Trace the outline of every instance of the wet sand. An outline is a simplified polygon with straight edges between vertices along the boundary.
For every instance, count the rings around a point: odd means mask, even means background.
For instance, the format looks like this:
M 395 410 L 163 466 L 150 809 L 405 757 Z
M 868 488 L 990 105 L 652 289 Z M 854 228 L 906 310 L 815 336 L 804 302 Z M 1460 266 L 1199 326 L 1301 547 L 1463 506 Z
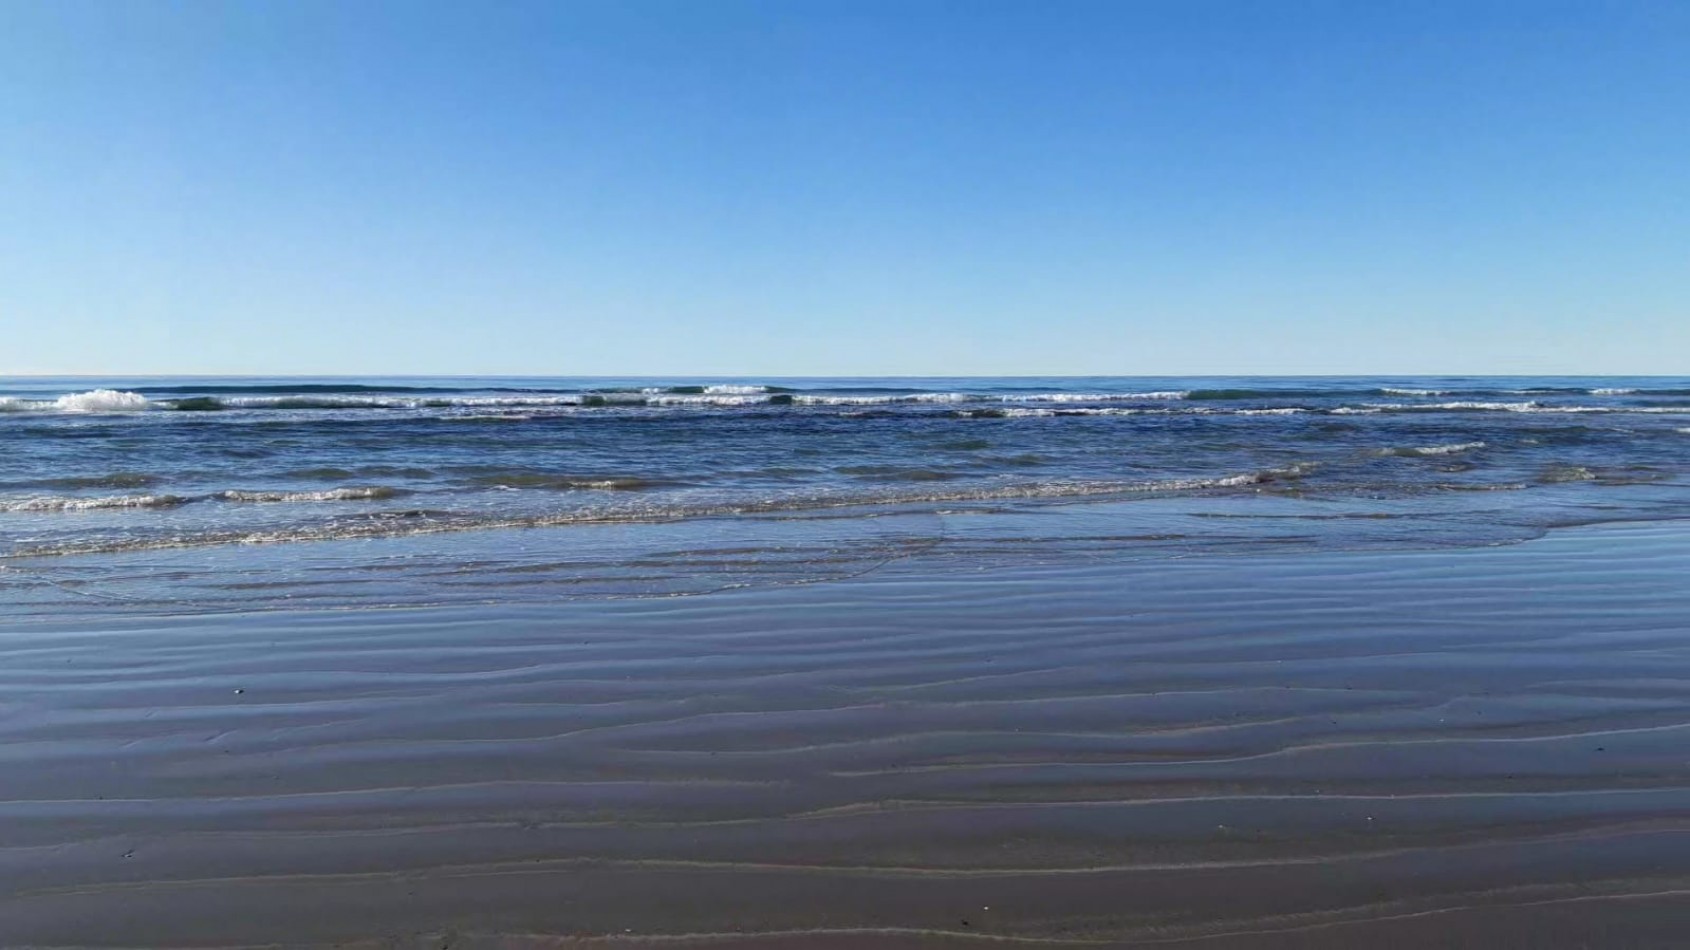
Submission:
M 1225 556 L 976 570 L 955 561 L 911 559 L 850 580 L 685 597 L 490 607 L 14 622 L 0 637 L 0 946 L 956 947 L 997 945 L 1207 947 L 1676 947 L 1690 944 L 1690 525 L 1650 524 L 1559 531 L 1523 544 L 1478 549 Z

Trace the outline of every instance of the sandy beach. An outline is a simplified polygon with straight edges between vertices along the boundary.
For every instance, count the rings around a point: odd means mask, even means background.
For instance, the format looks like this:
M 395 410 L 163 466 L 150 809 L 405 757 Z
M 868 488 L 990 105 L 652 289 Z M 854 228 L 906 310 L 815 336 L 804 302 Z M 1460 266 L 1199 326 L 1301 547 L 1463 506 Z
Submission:
M 0 943 L 9 946 L 580 946 L 931 947 L 976 945 L 1677 947 L 1690 906 L 1690 648 L 1690 526 L 1663 522 L 1564 530 L 1524 543 L 1469 549 L 1266 554 L 972 569 L 918 556 L 848 580 L 683 597 L 413 610 L 314 611 L 18 622 L 0 640 Z

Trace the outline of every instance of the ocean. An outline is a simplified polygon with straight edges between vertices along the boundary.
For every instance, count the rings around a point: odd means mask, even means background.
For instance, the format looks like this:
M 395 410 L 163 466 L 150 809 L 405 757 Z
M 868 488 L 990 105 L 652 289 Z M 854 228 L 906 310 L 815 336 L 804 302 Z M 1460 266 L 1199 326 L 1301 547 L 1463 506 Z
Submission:
M 305 606 L 389 606 L 672 595 L 847 577 L 915 554 L 962 570 L 997 563 L 1196 556 L 1261 550 L 1452 547 L 1518 542 L 1562 525 L 1683 517 L 1690 484 L 1690 378 L 1499 377 L 669 378 L 74 378 L 0 379 L 0 616 L 54 615 L 64 610 L 182 612 Z
M 0 391 L 0 946 L 734 948 L 961 950 L 1006 942 L 1045 948 L 1682 947 L 1690 900 L 1690 379 L 1356 378 L 1288 379 L 28 379 Z

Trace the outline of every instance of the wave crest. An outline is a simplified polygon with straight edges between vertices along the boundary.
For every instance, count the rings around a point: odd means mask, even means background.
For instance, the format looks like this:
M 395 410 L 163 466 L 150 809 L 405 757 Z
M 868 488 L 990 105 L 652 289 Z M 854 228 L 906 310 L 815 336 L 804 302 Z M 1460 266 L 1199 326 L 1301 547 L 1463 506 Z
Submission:
M 1487 444 L 1483 441 L 1470 441 L 1470 442 L 1414 447 L 1394 447 L 1380 450 L 1379 454 L 1388 456 L 1409 457 L 1432 457 L 1458 454 L 1485 448 Z
M 411 493 L 407 490 L 386 486 L 355 486 L 315 491 L 271 491 L 225 490 L 212 496 L 226 501 L 250 503 L 297 503 L 356 500 L 383 500 Z
M 67 394 L 52 400 L 34 400 L 15 397 L 0 397 L 0 412 L 49 412 L 96 413 L 145 411 L 154 408 L 155 404 L 141 393 L 108 389 L 96 389 L 86 392 Z
M 168 508 L 188 503 L 191 499 L 169 494 L 146 494 L 142 495 L 101 496 L 39 496 L 17 499 L 0 500 L 0 512 L 62 512 L 134 508 Z

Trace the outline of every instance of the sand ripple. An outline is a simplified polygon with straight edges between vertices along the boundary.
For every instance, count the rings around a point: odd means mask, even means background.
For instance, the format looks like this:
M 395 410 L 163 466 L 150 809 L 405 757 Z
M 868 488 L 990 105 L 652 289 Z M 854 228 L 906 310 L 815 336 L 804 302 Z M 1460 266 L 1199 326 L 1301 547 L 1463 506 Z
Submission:
M 612 946 L 667 934 L 666 946 L 959 947 L 987 938 L 1040 945 L 1351 946 L 1387 938 L 1443 946 L 1576 946 L 1623 928 L 1647 946 L 1669 946 L 1690 903 L 1690 713 L 1690 531 L 1656 526 L 1559 533 L 1521 546 L 1466 551 L 1271 555 L 958 574 L 898 569 L 832 584 L 748 590 L 684 600 L 592 601 L 483 610 L 310 612 L 19 625 L 0 642 L 0 943 L 56 946 L 314 944 L 410 940 L 509 946 Z

